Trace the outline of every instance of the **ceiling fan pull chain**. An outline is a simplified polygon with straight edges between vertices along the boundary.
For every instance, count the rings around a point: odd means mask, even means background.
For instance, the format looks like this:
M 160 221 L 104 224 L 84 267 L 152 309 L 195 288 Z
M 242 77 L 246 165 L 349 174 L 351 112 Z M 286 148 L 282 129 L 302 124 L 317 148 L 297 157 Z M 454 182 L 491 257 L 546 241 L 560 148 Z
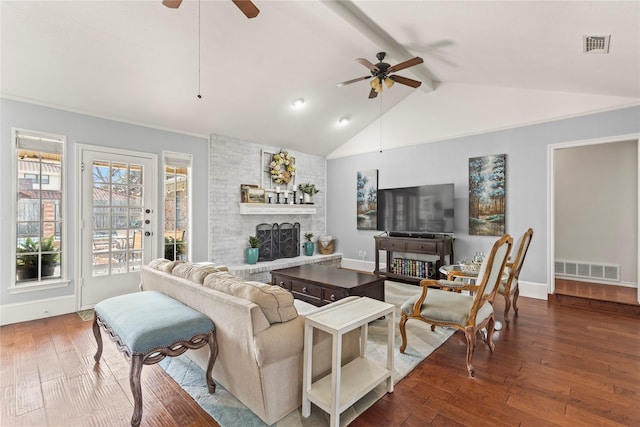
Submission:
M 201 1 L 199 0 L 198 3 L 198 91 L 197 98 L 200 99 L 202 98 L 201 93 Z
M 382 153 L 382 147 L 383 141 L 382 143 L 383 138 L 382 133 L 382 97 L 383 96 L 379 97 L 379 111 L 380 109 L 379 116 L 380 138 L 380 143 L 379 152 Z

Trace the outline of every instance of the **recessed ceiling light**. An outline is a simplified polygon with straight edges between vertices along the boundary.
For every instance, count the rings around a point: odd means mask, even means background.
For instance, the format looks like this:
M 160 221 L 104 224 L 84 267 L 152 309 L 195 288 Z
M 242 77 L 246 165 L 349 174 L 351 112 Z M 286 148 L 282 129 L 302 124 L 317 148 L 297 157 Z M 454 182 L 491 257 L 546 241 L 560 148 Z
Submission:
M 304 106 L 305 102 L 306 101 L 302 98 L 297 98 L 299 99 L 295 99 L 292 104 L 294 108 L 300 108 Z
M 350 118 L 348 117 L 341 117 L 338 121 L 339 124 L 345 126 L 343 125 L 347 125 L 350 121 Z

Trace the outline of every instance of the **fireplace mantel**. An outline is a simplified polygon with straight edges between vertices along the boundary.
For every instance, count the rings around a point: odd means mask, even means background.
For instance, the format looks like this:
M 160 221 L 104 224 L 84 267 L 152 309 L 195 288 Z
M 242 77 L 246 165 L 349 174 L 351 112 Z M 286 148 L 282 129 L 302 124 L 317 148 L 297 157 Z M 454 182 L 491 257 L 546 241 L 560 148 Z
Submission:
M 239 203 L 241 215 L 259 215 L 282 214 L 296 214 L 311 215 L 316 213 L 316 208 L 314 205 L 286 204 L 248 203 Z

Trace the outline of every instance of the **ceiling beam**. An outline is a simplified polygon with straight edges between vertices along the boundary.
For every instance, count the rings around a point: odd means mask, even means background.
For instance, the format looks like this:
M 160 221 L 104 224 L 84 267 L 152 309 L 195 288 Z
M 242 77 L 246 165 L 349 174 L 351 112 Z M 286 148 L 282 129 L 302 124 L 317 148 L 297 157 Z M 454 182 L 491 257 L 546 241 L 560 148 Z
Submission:
M 401 61 L 414 57 L 414 55 L 410 52 L 356 6 L 350 1 L 321 0 L 320 1 L 332 10 L 366 37 L 376 44 L 390 56 Z M 423 83 L 420 87 L 423 91 L 428 92 L 435 90 L 436 84 L 431 78 L 425 65 L 423 64 L 411 68 L 410 72 Z

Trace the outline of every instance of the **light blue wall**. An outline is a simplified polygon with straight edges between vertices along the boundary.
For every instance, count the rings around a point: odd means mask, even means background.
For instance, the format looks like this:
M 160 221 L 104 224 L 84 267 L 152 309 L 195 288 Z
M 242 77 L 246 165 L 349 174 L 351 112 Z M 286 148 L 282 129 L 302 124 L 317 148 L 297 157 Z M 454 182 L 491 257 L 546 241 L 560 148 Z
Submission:
M 9 304 L 73 294 L 77 283 L 74 279 L 76 251 L 74 247 L 77 238 L 78 228 L 76 224 L 76 186 L 74 168 L 78 166 L 75 157 L 76 143 L 130 150 L 158 155 L 158 194 L 162 194 L 162 150 L 193 154 L 193 192 L 192 205 L 193 223 L 206 227 L 208 202 L 208 139 L 99 118 L 7 99 L 0 99 L 0 193 L 0 235 L 5 244 L 0 245 L 0 305 Z M 67 258 L 69 262 L 67 271 L 71 280 L 69 287 L 9 295 L 8 288 L 11 284 L 12 259 L 11 253 L 12 225 L 14 218 L 11 208 L 13 195 L 11 191 L 12 187 L 11 165 L 13 144 L 11 135 L 12 127 L 66 136 L 67 142 L 65 158 L 67 187 L 65 197 L 67 234 L 66 238 L 69 243 Z M 207 234 L 193 231 L 192 257 L 199 260 L 207 259 Z M 158 253 L 162 254 L 162 240 L 158 240 Z M 162 224 L 158 224 L 157 234 L 162 235 Z M 159 200 L 158 212 L 163 210 L 163 201 Z
M 552 144 L 622 135 L 640 132 L 640 106 L 478 135 L 422 144 L 415 146 L 349 157 L 327 160 L 327 233 L 336 237 L 336 251 L 342 252 L 347 259 L 360 259 L 358 251 L 366 251 L 366 261 L 374 261 L 374 238 L 378 231 L 356 230 L 356 174 L 358 170 L 379 169 L 379 188 L 399 187 L 426 184 L 455 183 L 455 241 L 456 258 L 473 255 L 477 250 L 487 251 L 494 241 L 494 237 L 468 235 L 468 158 L 503 153 L 507 155 L 506 169 L 507 179 L 506 231 L 516 238 L 529 227 L 534 228 L 534 237 L 527 256 L 527 263 L 522 272 L 521 280 L 538 283 L 547 283 L 547 146 Z

